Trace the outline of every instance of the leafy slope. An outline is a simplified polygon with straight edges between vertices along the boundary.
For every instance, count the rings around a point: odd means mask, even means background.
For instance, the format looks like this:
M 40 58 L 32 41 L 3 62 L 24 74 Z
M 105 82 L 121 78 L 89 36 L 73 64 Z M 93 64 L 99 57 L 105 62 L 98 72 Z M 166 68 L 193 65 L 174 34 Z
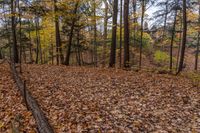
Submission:
M 144 72 L 138 73 L 112 69 L 87 68 L 59 66 L 39 65 L 24 65 L 24 76 L 27 81 L 30 90 L 35 98 L 39 101 L 42 108 L 50 120 L 57 133 L 76 132 L 84 131 L 87 132 L 166 132 L 200 132 L 200 90 L 196 88 L 186 79 L 174 76 L 153 74 Z
M 5 64 L 0 64 L 0 133 L 7 133 L 12 131 L 13 130 L 17 131 L 18 129 L 21 133 L 21 131 L 25 131 L 28 133 L 35 133 L 35 122 L 33 118 L 31 113 L 28 111 L 27 110 L 20 94 L 17 90 L 15 85 L 11 77 L 9 66 Z

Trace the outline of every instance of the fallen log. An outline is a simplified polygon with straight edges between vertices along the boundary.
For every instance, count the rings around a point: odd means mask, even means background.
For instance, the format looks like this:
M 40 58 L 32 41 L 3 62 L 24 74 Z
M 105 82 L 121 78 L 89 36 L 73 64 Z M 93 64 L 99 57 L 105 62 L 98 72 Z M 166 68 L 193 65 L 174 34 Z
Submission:
M 34 117 L 35 118 L 38 130 L 39 133 L 54 133 L 54 132 L 53 128 L 52 128 L 43 112 L 40 108 L 36 100 L 32 97 L 30 93 L 27 89 L 22 80 L 19 76 L 14 64 L 11 62 L 9 62 L 14 81 L 15 81 L 18 88 L 25 101 L 25 102 L 30 110 L 31 110 Z M 24 91 L 25 90 L 27 91 Z

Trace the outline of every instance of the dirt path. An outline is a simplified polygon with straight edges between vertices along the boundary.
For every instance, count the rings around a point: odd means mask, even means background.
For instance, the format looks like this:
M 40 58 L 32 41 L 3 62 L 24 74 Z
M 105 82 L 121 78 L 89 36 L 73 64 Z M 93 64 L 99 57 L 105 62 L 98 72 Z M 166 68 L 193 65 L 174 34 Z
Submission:
M 10 70 L 8 64 L 7 64 L 3 63 L 5 64 L 0 64 L 0 133 L 9 133 L 13 130 L 15 130 L 19 129 L 21 133 L 23 131 L 29 133 L 35 133 L 35 122 L 30 112 L 28 112 L 20 95 L 16 88 L 15 84 L 12 79 L 11 77 Z
M 25 70 L 24 75 L 27 81 L 29 87 L 34 97 L 39 101 L 41 106 L 50 120 L 51 125 L 53 125 L 57 133 L 78 132 L 101 132 L 105 133 L 110 132 L 176 132 L 182 133 L 195 132 L 200 132 L 200 89 L 194 87 L 189 80 L 183 78 L 166 75 L 162 75 L 147 73 L 139 73 L 122 71 L 122 70 L 109 69 L 70 67 L 42 65 L 24 65 Z

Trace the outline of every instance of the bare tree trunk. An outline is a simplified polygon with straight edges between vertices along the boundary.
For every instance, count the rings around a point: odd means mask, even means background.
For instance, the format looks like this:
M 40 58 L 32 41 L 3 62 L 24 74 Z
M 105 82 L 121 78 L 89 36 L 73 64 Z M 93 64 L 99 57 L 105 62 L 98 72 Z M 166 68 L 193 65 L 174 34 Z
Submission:
M 58 24 L 58 16 L 56 15 L 57 11 L 56 13 L 57 8 L 56 4 L 58 4 L 56 2 L 58 1 L 54 0 L 54 6 L 55 20 L 55 25 L 56 39 L 56 62 L 58 66 L 60 63 L 59 56 L 59 52 L 60 40 L 59 36 L 60 38 L 59 34 L 60 35 L 59 33 Z
M 58 17 L 57 12 L 58 9 L 56 3 L 57 5 L 57 0 L 54 0 L 54 6 L 55 20 L 55 25 L 56 39 L 56 53 L 57 51 L 56 57 L 57 61 L 57 65 L 61 62 L 63 65 L 64 61 L 64 57 L 62 51 L 62 47 L 60 35 L 60 32 L 59 27 L 60 29 L 59 22 L 59 17 L 58 19 L 59 15 Z M 60 57 L 60 62 L 59 60 Z
M 7 39 L 9 46 L 9 52 L 10 60 L 13 60 L 12 51 L 12 46 L 13 48 L 11 41 L 11 36 L 8 31 L 10 30 L 8 30 L 9 20 L 8 21 L 7 17 L 5 13 L 3 15 L 6 23 L 5 28 L 7 32 L 8 36 L 7 34 Z M 3 8 L 2 8 L 4 12 L 5 10 L 5 6 L 3 3 Z
M 32 51 L 32 47 L 31 38 L 31 34 L 30 30 L 31 28 L 30 23 L 30 19 L 28 23 L 29 23 L 29 28 L 28 32 L 29 36 L 29 44 L 30 42 L 29 47 L 29 53 L 30 55 L 29 54 L 30 58 L 30 62 L 32 63 L 33 62 Z
M 24 45 L 22 48 L 23 54 L 24 62 L 25 64 L 27 62 L 26 58 L 27 59 L 26 53 L 26 49 Z
M 111 46 L 110 59 L 109 67 L 113 67 L 115 65 L 116 59 L 116 40 L 117 42 L 116 38 L 117 26 L 117 22 L 118 8 L 118 0 L 114 0 L 113 11 L 113 17 L 112 32 L 112 42 Z
M 82 53 L 84 52 L 80 51 L 80 58 L 82 66 L 84 63 L 83 57 Z
M 76 21 L 76 17 L 74 16 L 72 19 L 72 23 L 70 31 L 69 40 L 67 51 L 66 55 L 65 64 L 66 65 L 68 66 L 69 65 L 71 50 L 72 42 L 74 30 Z M 73 14 L 76 15 L 77 13 L 79 2 L 78 0 L 77 3 L 76 2 Z
M 77 59 L 77 63 L 80 67 L 81 65 L 80 52 L 80 36 L 79 38 L 80 34 L 80 30 L 78 28 L 77 35 L 77 44 L 76 51 Z
M 103 60 L 103 63 L 102 63 L 104 67 L 106 63 L 105 64 L 106 60 L 106 56 L 107 44 L 107 32 L 108 18 L 108 4 L 107 0 L 104 0 L 105 7 L 105 11 L 104 24 L 104 38 L 103 53 L 103 58 L 102 56 Z
M 124 0 L 124 67 L 130 67 L 130 62 L 129 47 L 129 0 Z
M 35 24 L 36 38 L 36 64 L 40 63 L 39 62 L 39 55 L 40 45 L 39 32 L 39 20 L 38 16 L 36 16 L 35 20 Z
M 133 46 L 136 45 L 136 37 L 137 27 L 136 23 L 137 25 L 137 0 L 132 0 L 133 10 Z M 132 60 L 134 64 L 134 55 L 135 57 L 134 52 L 132 57 L 133 59 Z
M 170 71 L 172 71 L 173 63 L 173 49 L 174 37 L 176 33 L 175 34 L 176 30 L 176 24 L 177 14 L 177 10 L 175 10 L 175 13 L 173 26 L 171 39 L 170 52 L 170 67 L 169 65 Z
M 180 27 L 179 40 L 178 52 L 176 64 L 176 71 L 178 71 L 178 67 L 179 63 L 180 52 L 182 41 L 182 28 L 183 24 L 181 16 L 181 12 L 182 13 L 180 9 L 180 16 L 179 16 L 181 20 L 180 21 Z
M 195 61 L 195 69 L 197 72 L 198 68 L 198 65 L 199 53 L 200 39 L 199 40 L 200 34 L 200 32 L 198 32 L 198 39 L 197 37 L 198 40 L 196 48 L 197 46 L 196 50 Z M 199 20 L 198 20 L 200 24 L 200 3 L 199 5 Z
M 136 29 L 137 17 L 137 13 L 136 15 L 137 11 L 136 13 L 137 9 L 137 0 L 133 0 L 133 8 L 134 22 L 133 20 L 134 24 L 134 31 L 133 40 L 134 46 L 136 43 Z
M 123 8 L 123 5 L 122 7 L 123 3 L 122 2 L 124 1 L 121 0 L 120 3 L 120 47 L 119 60 L 120 60 L 119 63 L 120 69 L 122 65 L 122 19 L 123 13 L 122 15 L 123 11 L 122 12 Z
M 2 53 L 2 49 L 0 47 L 0 59 L 3 59 Z
M 166 0 L 166 4 L 165 2 L 166 6 L 165 4 L 166 7 L 165 12 L 164 25 L 163 33 L 162 40 L 163 40 L 166 34 L 165 35 L 166 31 L 166 26 L 167 22 L 168 10 L 168 1 L 170 0 Z
M 46 61 L 46 50 L 43 50 L 42 54 L 43 52 L 43 62 L 45 65 Z
M 139 64 L 139 68 L 141 68 L 142 64 L 142 55 L 143 41 L 143 26 L 144 20 L 145 6 L 145 2 L 146 1 L 142 0 L 142 11 L 141 24 L 141 30 L 140 43 L 140 55 Z
M 20 73 L 22 73 L 22 65 L 21 67 L 22 61 L 22 52 L 23 48 L 22 43 L 22 36 L 21 25 L 22 27 L 21 18 L 21 13 L 20 4 L 20 0 L 18 0 L 17 3 L 18 12 L 19 16 L 19 48 L 20 48 L 19 52 L 20 56 L 19 60 L 20 66 Z
M 12 29 L 12 33 L 13 47 L 12 45 L 13 59 L 14 63 L 19 63 L 18 50 L 17 45 L 16 30 L 16 26 L 15 11 L 14 0 L 11 0 L 11 12 L 12 16 L 11 17 Z
M 94 55 L 94 66 L 97 67 L 97 59 L 98 61 L 97 56 L 97 28 L 96 15 L 96 1 L 94 0 L 94 4 L 93 2 L 94 6 L 94 13 L 93 11 L 94 15 L 94 47 L 93 51 Z
M 180 52 L 181 44 L 182 36 L 182 32 L 180 32 L 179 39 L 180 37 L 179 41 L 178 52 L 176 64 L 176 72 L 178 69 L 179 60 Z M 182 26 L 181 25 L 181 27 L 182 27 Z
M 199 36 L 200 38 L 200 32 L 198 32 L 198 39 L 197 46 L 195 47 L 197 47 L 196 51 L 195 60 L 195 69 L 197 72 L 198 68 L 198 64 L 199 54 L 199 49 L 200 41 Z
M 181 49 L 180 60 L 178 69 L 177 74 L 178 74 L 183 70 L 184 58 L 185 54 L 185 50 L 187 38 L 187 21 L 186 6 L 186 0 L 183 0 L 183 29 L 182 44 Z
M 51 44 L 51 48 L 52 60 L 51 59 L 52 62 L 52 66 L 54 63 L 54 51 L 53 44 Z
M 43 52 L 42 47 L 40 42 L 39 48 L 40 56 L 40 63 L 43 64 Z M 40 41 L 40 32 L 38 30 L 39 35 L 38 33 L 39 37 L 38 35 Z

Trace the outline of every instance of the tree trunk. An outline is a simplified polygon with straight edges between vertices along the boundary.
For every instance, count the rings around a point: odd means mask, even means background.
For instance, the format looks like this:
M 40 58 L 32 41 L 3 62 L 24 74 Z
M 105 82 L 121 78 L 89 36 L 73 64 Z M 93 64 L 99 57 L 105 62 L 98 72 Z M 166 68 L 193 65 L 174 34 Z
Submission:
M 114 0 L 113 11 L 113 17 L 112 32 L 112 41 L 111 45 L 110 60 L 109 67 L 113 67 L 115 65 L 116 55 L 116 43 L 117 39 L 116 41 L 117 26 L 117 22 L 118 8 L 118 0 Z
M 132 0 L 133 12 L 133 45 L 132 46 L 136 45 L 136 39 L 137 25 L 137 0 Z M 134 65 L 134 58 L 135 56 L 133 52 L 132 57 L 132 62 Z
M 166 7 L 165 12 L 164 25 L 163 33 L 162 40 L 163 40 L 166 34 L 165 35 L 166 31 L 166 26 L 167 22 L 168 10 L 168 1 L 170 0 L 166 0 L 166 4 L 165 2 L 166 6 L 165 4 Z
M 64 59 L 62 51 L 62 46 L 61 42 L 60 33 L 59 26 L 60 28 L 59 23 L 59 17 L 58 19 L 59 15 L 58 17 L 57 12 L 58 9 L 56 3 L 57 5 L 57 0 L 54 0 L 54 6 L 55 20 L 55 25 L 56 39 L 56 53 L 57 51 L 56 57 L 57 61 L 57 65 L 61 62 L 63 65 Z M 59 59 L 60 57 L 60 61 Z
M 29 47 L 29 55 L 30 53 L 29 57 L 30 56 L 29 58 L 31 63 L 33 62 L 32 51 L 32 46 L 31 39 L 31 35 L 30 28 L 31 30 L 30 20 L 28 21 L 29 25 L 29 31 L 28 29 L 29 38 L 29 44 L 30 42 Z
M 122 12 L 123 8 L 123 3 L 122 2 L 124 1 L 121 0 L 120 3 L 120 47 L 119 60 L 120 60 L 119 63 L 120 69 L 122 65 L 122 19 L 123 13 L 122 15 L 123 11 Z
M 179 65 L 177 73 L 178 74 L 183 70 L 184 58 L 185 54 L 185 50 L 187 38 L 187 21 L 186 6 L 186 0 L 183 0 L 183 31 L 182 42 L 180 57 Z
M 14 63 L 19 63 L 18 50 L 17 45 L 16 30 L 16 26 L 15 11 L 14 0 L 11 0 L 11 10 L 12 18 L 11 16 L 12 30 L 12 36 L 13 44 L 12 48 L 13 52 L 12 50 L 13 54 L 13 59 Z
M 77 44 L 76 51 L 77 59 L 77 63 L 80 67 L 81 65 L 80 52 L 80 29 L 78 29 L 77 34 Z
M 43 64 L 43 52 L 42 47 L 40 42 L 39 48 L 40 56 L 40 63 Z M 39 41 L 40 39 L 40 31 L 39 33 Z
M 178 71 L 179 58 L 180 54 L 180 50 L 182 42 L 182 28 L 183 24 L 181 16 L 182 11 L 180 9 L 180 17 L 179 15 L 180 19 L 180 27 L 179 40 L 178 52 L 176 64 L 176 71 Z
M 2 53 L 2 49 L 0 47 L 0 59 L 3 59 Z
M 96 1 L 94 0 L 94 4 L 93 2 L 94 8 L 94 13 L 93 11 L 94 15 L 94 47 L 93 51 L 94 55 L 94 66 L 97 67 L 97 28 L 96 15 Z
M 19 56 L 20 70 L 20 74 L 22 71 L 22 64 L 21 66 L 22 62 L 22 50 L 23 50 L 22 46 L 23 48 L 22 43 L 22 37 L 21 24 L 22 26 L 21 19 L 21 13 L 20 4 L 20 0 L 18 0 L 17 3 L 17 5 L 19 17 L 18 16 L 19 22 Z
M 74 16 L 73 16 L 72 21 L 72 23 L 70 31 L 69 39 L 67 51 L 66 55 L 65 64 L 66 65 L 68 66 L 69 64 L 70 59 L 71 49 L 73 37 L 74 30 L 76 21 L 76 17 Z M 79 2 L 78 0 L 77 2 L 74 9 L 73 15 L 74 15 L 78 14 L 77 13 Z
M 199 49 L 200 41 L 199 36 L 200 38 L 200 32 L 198 32 L 198 39 L 197 37 L 198 40 L 196 48 L 197 46 L 196 50 L 195 61 L 195 69 L 197 72 L 198 68 L 198 64 L 199 54 Z
M 178 69 L 179 60 L 180 52 L 181 45 L 182 37 L 182 32 L 180 32 L 179 37 L 179 41 L 178 52 L 176 64 L 176 72 Z M 181 25 L 181 27 L 182 27 L 182 26 Z
M 195 61 L 195 69 L 197 72 L 198 68 L 198 65 L 199 53 L 200 39 L 199 40 L 200 34 L 199 30 L 198 32 L 198 36 L 197 40 L 198 40 L 197 44 L 196 48 L 197 46 L 196 50 Z M 198 19 L 200 25 L 200 3 L 199 5 L 199 21 Z
M 51 44 L 51 51 L 52 59 L 51 60 L 53 66 L 54 63 L 54 51 L 53 44 Z
M 136 29 L 137 17 L 137 13 L 136 15 L 137 11 L 136 13 L 137 9 L 137 0 L 133 0 L 133 8 L 134 22 L 134 29 L 133 42 L 135 46 L 136 42 Z
M 39 32 L 39 20 L 38 16 L 36 16 L 35 20 L 35 24 L 36 38 L 36 64 L 40 63 L 39 62 L 39 58 L 40 46 Z
M 104 0 L 105 7 L 105 11 L 104 24 L 104 41 L 103 50 L 103 54 L 102 59 L 103 57 L 103 63 L 102 63 L 104 67 L 106 63 L 105 64 L 106 60 L 106 56 L 107 44 L 107 32 L 108 18 L 108 4 L 107 0 Z
M 176 24 L 177 14 L 177 10 L 175 10 L 175 13 L 173 26 L 171 39 L 170 52 L 170 68 L 169 66 L 170 70 L 171 71 L 172 71 L 173 63 L 173 49 L 174 37 L 176 33 L 175 34 L 176 30 Z
M 129 0 L 124 0 L 124 67 L 127 68 L 125 67 L 130 67 L 130 59 L 129 55 L 130 57 L 129 52 Z
M 145 2 L 146 1 L 142 0 L 142 10 L 141 23 L 141 30 L 140 43 L 140 55 L 139 64 L 139 68 L 141 68 L 142 64 L 142 55 L 143 41 L 143 26 L 144 20 L 145 6 Z

